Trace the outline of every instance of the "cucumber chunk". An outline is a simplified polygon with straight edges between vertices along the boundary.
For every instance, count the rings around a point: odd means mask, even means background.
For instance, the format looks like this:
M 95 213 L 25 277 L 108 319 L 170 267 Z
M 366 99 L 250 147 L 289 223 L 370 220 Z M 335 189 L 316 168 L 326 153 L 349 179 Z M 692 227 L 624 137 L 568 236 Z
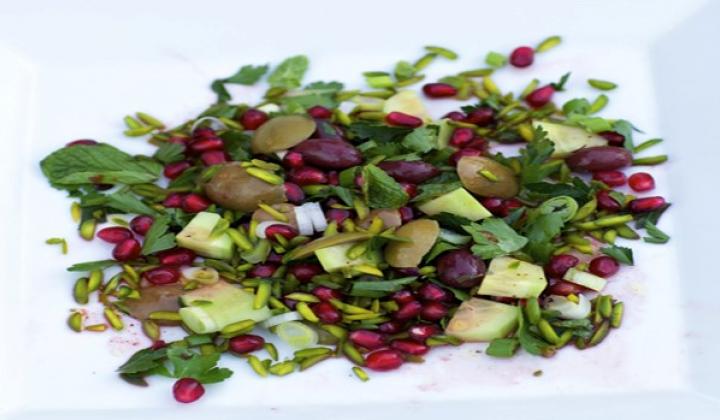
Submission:
M 180 247 L 190 249 L 202 256 L 217 259 L 231 259 L 233 255 L 234 243 L 228 234 L 224 233 L 220 235 L 210 236 L 213 230 L 221 218 L 218 214 L 207 212 L 200 212 L 194 217 L 176 237 L 176 241 Z
M 602 290 L 608 282 L 604 278 L 597 276 L 591 273 L 578 270 L 575 268 L 570 268 L 564 276 L 564 280 L 576 284 L 580 285 L 587 288 L 598 292 Z
M 444 212 L 467 218 L 472 221 L 476 221 L 482 219 L 493 216 L 473 195 L 463 188 L 459 188 L 455 190 L 430 200 L 418 206 L 421 211 L 432 216 Z
M 542 128 L 547 134 L 547 138 L 554 143 L 555 148 L 552 157 L 565 157 L 573 152 L 583 148 L 607 145 L 607 140 L 596 134 L 588 132 L 581 128 L 545 121 L 533 121 L 533 126 Z
M 543 268 L 537 265 L 509 257 L 496 257 L 491 261 L 486 275 L 482 282 L 478 292 L 479 295 L 484 295 L 519 298 L 533 298 L 538 297 L 547 286 L 547 282 Z
M 445 331 L 449 335 L 458 338 L 466 342 L 478 342 L 489 341 L 506 336 L 517 328 L 520 311 L 519 307 L 489 300 L 477 298 L 472 298 L 462 303 L 448 324 Z
M 178 311 L 184 323 L 193 331 L 200 334 L 216 332 L 233 323 L 245 320 L 252 320 L 258 322 L 268 319 L 272 314 L 267 306 L 254 310 L 253 305 L 254 295 L 227 283 L 221 281 L 212 285 L 200 288 L 187 293 L 181 297 L 181 301 L 185 306 Z

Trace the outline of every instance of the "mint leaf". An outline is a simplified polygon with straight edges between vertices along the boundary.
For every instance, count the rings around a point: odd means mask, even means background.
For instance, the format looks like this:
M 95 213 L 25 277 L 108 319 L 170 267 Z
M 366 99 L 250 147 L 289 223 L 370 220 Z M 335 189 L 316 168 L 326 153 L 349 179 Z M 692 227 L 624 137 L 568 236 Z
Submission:
M 634 149 L 633 132 L 633 125 L 629 122 L 625 120 L 618 120 L 613 123 L 611 129 L 614 131 L 624 136 L 625 140 L 623 146 L 633 154 Z
M 520 341 L 516 338 L 500 338 L 498 339 L 493 339 L 490 343 L 486 350 L 486 354 L 493 357 L 504 358 L 508 358 L 513 356 L 517 351 L 520 346 Z
M 402 144 L 405 148 L 411 151 L 421 153 L 426 153 L 437 147 L 438 126 L 425 126 L 417 128 L 403 138 Z
M 157 368 L 162 365 L 167 355 L 167 349 L 165 348 L 158 349 L 146 348 L 135 353 L 122 365 L 116 370 L 122 374 L 131 374 L 144 373 Z
M 153 209 L 129 192 L 118 191 L 118 192 L 113 193 L 106 196 L 106 205 L 124 213 L 133 213 L 154 216 L 159 213 Z
M 370 164 L 363 169 L 363 177 L 365 181 L 363 185 L 363 190 L 367 204 L 372 208 L 398 208 L 404 206 L 408 199 L 408 196 L 403 189 L 401 185 L 381 169 L 374 165 Z
M 88 272 L 96 270 L 102 270 L 118 263 L 114 260 L 100 260 L 98 261 L 94 261 L 79 263 L 77 263 L 67 268 L 67 271 L 74 272 Z
M 142 248 L 142 255 L 148 255 L 175 247 L 176 243 L 174 233 L 169 232 L 170 216 L 166 215 L 155 219 L 151 227 L 145 236 Z
M 525 189 L 530 192 L 533 198 L 539 200 L 544 200 L 559 196 L 569 196 L 576 200 L 581 205 L 588 201 L 588 198 L 592 190 L 581 178 L 574 177 L 571 184 L 561 183 L 536 182 L 525 185 Z
M 229 101 L 231 97 L 224 84 L 231 84 L 252 85 L 259 81 L 268 70 L 268 65 L 255 66 L 251 65 L 244 65 L 233 75 L 227 78 L 214 80 L 211 85 L 211 90 L 218 95 L 218 102 L 224 102 Z
M 268 78 L 268 81 L 272 87 L 280 87 L 288 89 L 293 89 L 299 87 L 306 72 L 309 65 L 309 61 L 307 57 L 303 55 L 297 55 L 286 59 L 278 65 Z
M 535 261 L 542 263 L 547 262 L 555 248 L 551 242 L 561 231 L 564 226 L 561 214 L 555 213 L 551 213 L 537 216 L 534 220 L 529 221 L 525 229 L 525 235 L 528 240 L 525 250 Z
M 391 142 L 399 139 L 410 133 L 412 129 L 404 127 L 396 127 L 365 122 L 355 122 L 350 125 L 349 128 L 350 133 L 356 137 L 365 140 L 375 140 L 379 142 Z
M 95 183 L 126 183 L 131 184 L 151 182 L 158 179 L 163 167 L 158 163 L 148 159 L 134 157 L 108 144 L 100 144 L 96 145 L 82 145 L 61 148 L 52 153 L 42 160 L 40 164 L 42 171 L 54 188 L 73 190 L 80 186 Z
M 218 368 L 216 366 L 220 358 L 220 353 L 214 353 L 206 355 L 199 354 L 184 348 L 172 348 L 166 351 L 168 359 L 173 367 L 172 376 L 176 378 L 193 378 L 205 384 L 221 382 L 233 375 L 233 372 L 226 368 Z
M 600 251 L 604 254 L 614 258 L 619 262 L 623 264 L 630 265 L 634 265 L 633 253 L 632 249 L 613 245 L 614 246 L 600 248 Z
M 595 133 L 605 131 L 609 131 L 613 129 L 611 122 L 601 117 L 593 117 L 574 113 L 569 115 L 565 123 L 569 125 L 578 126 L 590 132 Z
M 185 148 L 183 145 L 175 143 L 165 142 L 160 145 L 158 149 L 155 153 L 153 157 L 163 163 L 166 164 L 180 161 L 184 159 L 184 152 Z
M 490 218 L 485 220 L 481 224 L 475 223 L 462 227 L 465 231 L 471 234 L 475 243 L 471 249 L 474 254 L 479 256 L 483 259 L 489 259 L 503 255 L 507 255 L 524 247 L 529 242 L 526 238 L 518 234 L 500 218 Z
M 462 184 L 458 181 L 451 181 L 453 182 L 441 183 L 436 183 L 420 185 L 418 195 L 413 198 L 411 202 L 421 202 L 433 199 L 462 187 Z
M 663 244 L 668 242 L 671 237 L 662 231 L 653 223 L 649 220 L 647 220 L 644 225 L 647 232 L 650 236 L 642 239 L 648 243 Z

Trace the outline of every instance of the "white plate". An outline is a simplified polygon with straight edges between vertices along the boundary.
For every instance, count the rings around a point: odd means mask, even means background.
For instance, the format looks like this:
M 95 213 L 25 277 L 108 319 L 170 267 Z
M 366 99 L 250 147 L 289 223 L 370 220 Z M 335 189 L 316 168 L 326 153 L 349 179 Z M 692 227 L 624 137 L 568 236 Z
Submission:
M 0 136 L 2 143 L 3 238 L 0 249 L 4 269 L 0 308 L 3 330 L 0 340 L 0 416 L 10 419 L 147 418 L 316 418 L 320 416 L 430 419 L 440 416 L 495 418 L 717 418 L 720 373 L 717 299 L 716 248 L 718 199 L 712 189 L 720 146 L 716 127 L 718 50 L 720 7 L 697 1 L 662 2 L 638 1 L 386 2 L 373 0 L 362 2 L 204 2 L 196 5 L 185 2 L 28 2 L 0 5 Z M 503 362 L 478 354 L 481 344 L 432 352 L 425 364 L 408 366 L 396 373 L 373 375 L 369 384 L 357 381 L 344 361 L 332 362 L 286 378 L 256 379 L 242 361 L 227 359 L 226 364 L 237 372 L 231 380 L 210 387 L 202 401 L 187 407 L 175 403 L 170 392 L 171 381 L 153 378 L 150 389 L 138 389 L 119 381 L 112 370 L 147 342 L 135 329 L 123 335 L 69 332 L 64 323 L 72 304 L 69 292 L 73 277 L 63 270 L 73 262 L 106 256 L 109 249 L 99 244 L 88 246 L 78 239 L 68 213 L 69 199 L 48 187 L 36 162 L 69 139 L 95 137 L 134 151 L 148 150 L 141 140 L 123 139 L 121 117 L 142 109 L 174 123 L 192 116 L 213 100 L 208 81 L 232 73 L 240 64 L 275 62 L 293 53 L 308 53 L 312 62 L 308 80 L 338 79 L 359 86 L 361 70 L 387 70 L 398 58 L 416 59 L 426 43 L 458 49 L 464 59 L 432 65 L 429 80 L 469 67 L 481 67 L 487 50 L 508 51 L 518 44 L 532 44 L 553 33 L 566 39 L 561 48 L 540 56 L 531 70 L 502 70 L 496 78 L 501 87 L 519 90 L 530 76 L 551 82 L 567 71 L 573 72 L 569 87 L 573 95 L 596 95 L 583 82 L 591 76 L 619 82 L 605 115 L 627 118 L 647 132 L 640 139 L 662 136 L 668 141 L 654 152 L 669 152 L 673 160 L 661 169 L 652 169 L 662 193 L 676 203 L 662 221 L 662 228 L 674 237 L 668 246 L 636 246 L 637 267 L 625 270 L 611 281 L 609 291 L 628 302 L 625 325 L 598 348 L 583 352 L 567 350 L 548 360 L 525 355 Z M 64 258 L 43 242 L 49 236 L 69 237 L 71 254 Z M 240 89 L 235 97 L 258 95 L 253 89 Z M 441 102 L 432 111 L 437 116 L 450 105 Z

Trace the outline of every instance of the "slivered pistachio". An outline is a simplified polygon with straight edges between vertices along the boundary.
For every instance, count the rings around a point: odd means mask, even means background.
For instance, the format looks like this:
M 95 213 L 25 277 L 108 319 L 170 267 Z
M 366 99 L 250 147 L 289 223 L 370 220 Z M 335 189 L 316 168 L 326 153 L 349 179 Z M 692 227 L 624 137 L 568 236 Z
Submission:
M 220 331 L 222 335 L 231 335 L 240 334 L 251 331 L 255 325 L 255 321 L 251 320 L 243 320 L 227 325 Z
M 617 302 L 612 308 L 610 319 L 610 325 L 614 328 L 619 328 L 621 325 L 624 312 L 624 304 L 621 302 Z
M 272 289 L 272 283 L 266 280 L 262 280 L 259 284 L 256 291 L 253 302 L 253 309 L 257 310 L 267 305 Z
M 483 88 L 487 91 L 492 94 L 501 94 L 500 90 L 493 80 L 488 76 L 484 76 L 483 79 L 482 84 L 483 82 Z
M 274 344 L 270 343 L 265 343 L 263 346 L 264 350 L 269 354 L 272 360 L 277 361 L 279 357 L 279 355 L 277 349 Z
M 94 325 L 89 325 L 84 328 L 85 331 L 98 332 L 103 332 L 107 330 L 109 325 L 105 324 L 92 324 Z
M 537 298 L 531 298 L 527 299 L 525 307 L 525 312 L 529 322 L 534 325 L 538 324 L 541 319 L 541 309 Z
M 156 341 L 160 339 L 160 329 L 158 325 L 154 321 L 150 320 L 144 320 L 142 323 L 142 329 L 146 336 L 152 340 Z
M 601 323 L 590 339 L 589 344 L 590 346 L 594 346 L 602 342 L 607 335 L 609 331 L 610 322 L 606 320 Z
M 136 116 L 139 120 L 148 125 L 153 127 L 162 129 L 165 128 L 165 124 L 160 121 L 160 120 L 149 114 L 142 112 L 138 112 L 137 111 Z
M 319 319 L 312 310 L 306 302 L 298 302 L 295 309 L 304 319 L 310 322 L 317 323 L 320 321 Z
M 122 133 L 128 137 L 138 137 L 146 135 L 150 133 L 157 128 L 150 126 L 143 126 L 145 127 L 127 129 Z
M 540 319 L 537 324 L 538 329 L 543 338 L 547 341 L 552 344 L 557 344 L 560 342 L 560 338 L 557 333 L 547 320 L 543 319 Z
M 148 317 L 150 320 L 163 321 L 172 321 L 177 322 L 182 320 L 182 319 L 178 312 L 166 311 L 154 311 L 149 314 Z
M 635 166 L 642 166 L 646 165 L 650 166 L 665 163 L 668 159 L 668 155 L 659 155 L 655 156 L 640 158 L 633 159 L 632 164 Z
M 539 85 L 540 81 L 538 79 L 534 79 L 520 92 L 519 97 L 523 99 L 531 93 L 536 90 Z
M 459 76 L 466 77 L 484 77 L 492 75 L 494 71 L 494 69 L 490 68 L 479 68 L 477 69 L 473 69 L 465 71 L 459 73 Z
M 547 38 L 538 44 L 535 49 L 535 53 L 542 53 L 554 48 L 560 44 L 562 40 L 560 36 L 552 36 Z
M 437 46 L 425 46 L 425 50 L 429 52 L 429 53 L 433 53 L 443 57 L 450 60 L 455 60 L 458 58 L 458 54 L 455 52 L 446 48 Z
M 97 225 L 97 221 L 94 219 L 88 219 L 81 223 L 79 230 L 80 236 L 84 239 L 88 241 L 94 239 L 95 232 Z
M 270 184 L 277 185 L 282 185 L 284 182 L 283 178 L 267 170 L 255 167 L 250 167 L 246 169 L 247 174 L 264 181 Z
M 71 217 L 73 221 L 77 223 L 81 220 L 82 214 L 82 209 L 79 203 L 74 201 L 71 205 Z
M 80 304 L 87 304 L 89 300 L 88 282 L 87 278 L 83 277 L 76 280 L 73 290 L 73 296 L 76 302 Z
M 413 67 L 419 71 L 425 69 L 428 65 L 432 63 L 438 55 L 437 53 L 431 53 L 433 52 L 424 55 L 416 61 L 413 65 Z
M 316 348 L 311 348 L 299 350 L 294 352 L 294 356 L 301 359 L 306 358 L 329 354 L 333 352 L 330 348 L 322 347 L 318 347 Z
M 72 312 L 67 321 L 68 326 L 74 331 L 78 333 L 82 331 L 83 327 L 83 315 L 79 312 Z
M 62 254 L 64 254 L 64 255 L 68 253 L 68 246 L 67 241 L 63 238 L 50 238 L 45 241 L 46 244 L 51 245 L 60 245 Z
M 606 91 L 615 89 L 618 86 L 615 83 L 607 81 L 596 79 L 588 79 L 588 84 L 593 87 L 600 90 Z
M 303 371 L 317 364 L 334 356 L 331 352 L 327 354 L 322 354 L 311 357 L 307 357 L 299 362 L 300 369 L 298 370 Z
M 140 129 L 144 127 L 142 123 L 133 117 L 129 115 L 123 118 L 123 121 L 128 129 Z
M 124 329 L 124 324 L 119 316 L 113 309 L 106 307 L 103 312 L 105 318 L 111 326 L 111 327 L 117 331 Z
M 364 382 L 366 382 L 370 379 L 368 375 L 362 368 L 356 366 L 351 369 L 357 378 Z
M 599 112 L 603 109 L 604 109 L 608 102 L 609 102 L 609 98 L 604 94 L 600 94 L 593 102 L 590 107 L 588 111 L 589 114 L 595 114 Z
M 256 356 L 250 355 L 247 358 L 248 363 L 251 367 L 259 376 L 263 377 L 267 377 L 269 374 L 268 370 L 262 362 Z
M 354 363 L 360 366 L 364 366 L 365 362 L 363 356 L 353 344 L 347 341 L 345 341 L 341 346 L 342 352 L 346 357 Z

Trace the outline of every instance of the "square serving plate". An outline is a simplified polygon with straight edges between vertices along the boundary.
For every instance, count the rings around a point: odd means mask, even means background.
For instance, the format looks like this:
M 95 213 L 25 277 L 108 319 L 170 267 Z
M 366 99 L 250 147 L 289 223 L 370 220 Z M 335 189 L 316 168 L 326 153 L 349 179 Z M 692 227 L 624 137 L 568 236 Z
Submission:
M 0 419 L 246 418 L 307 419 L 324 416 L 347 419 L 469 417 L 492 419 L 720 418 L 720 346 L 716 252 L 718 195 L 714 194 L 720 139 L 715 126 L 718 94 L 716 70 L 720 65 L 720 3 L 698 1 L 490 1 L 326 2 L 138 1 L 121 2 L 33 1 L 0 4 L 0 185 L 2 189 L 0 258 L 4 268 L 0 281 Z M 258 379 L 240 359 L 222 359 L 236 376 L 221 384 L 210 386 L 203 400 L 187 407 L 173 401 L 168 380 L 152 378 L 150 389 L 135 388 L 120 381 L 112 371 L 131 354 L 148 343 L 135 325 L 122 334 L 73 334 L 64 324 L 73 302 L 68 292 L 74 277 L 63 270 L 73 262 L 104 258 L 110 249 L 99 244 L 88 246 L 78 238 L 68 212 L 69 199 L 48 186 L 38 167 L 39 159 L 74 138 L 97 138 L 136 152 L 151 150 L 140 139 L 122 138 L 122 116 L 141 109 L 177 123 L 195 115 L 213 100 L 208 81 L 229 74 L 242 64 L 276 62 L 289 55 L 303 53 L 311 57 L 311 70 L 305 80 L 339 80 L 360 87 L 362 70 L 389 70 L 396 60 L 418 58 L 424 44 L 444 45 L 461 52 L 462 60 L 432 64 L 428 81 L 467 68 L 481 67 L 487 50 L 508 51 L 519 44 L 533 44 L 553 33 L 563 35 L 563 46 L 539 57 L 531 70 L 504 69 L 495 78 L 502 88 L 518 91 L 533 76 L 547 83 L 572 70 L 568 91 L 558 99 L 596 95 L 584 82 L 591 77 L 613 80 L 619 84 L 604 115 L 629 119 L 644 131 L 638 138 L 664 137 L 667 141 L 655 151 L 671 154 L 670 163 L 651 170 L 659 186 L 657 192 L 674 203 L 660 226 L 674 237 L 667 246 L 635 245 L 637 266 L 623 269 L 607 289 L 628 303 L 625 323 L 603 345 L 589 351 L 563 350 L 550 360 L 524 355 L 506 361 L 483 356 L 484 344 L 433 351 L 424 364 L 407 365 L 395 373 L 373 375 L 369 383 L 358 382 L 345 361 L 334 361 L 285 378 Z M 70 239 L 70 255 L 64 256 L 43 242 L 52 235 Z M 259 87 L 233 91 L 235 98 L 252 100 L 260 94 Z M 436 118 L 451 108 L 451 102 L 439 101 L 430 109 Z M 102 315 L 91 307 L 89 317 L 99 321 Z

